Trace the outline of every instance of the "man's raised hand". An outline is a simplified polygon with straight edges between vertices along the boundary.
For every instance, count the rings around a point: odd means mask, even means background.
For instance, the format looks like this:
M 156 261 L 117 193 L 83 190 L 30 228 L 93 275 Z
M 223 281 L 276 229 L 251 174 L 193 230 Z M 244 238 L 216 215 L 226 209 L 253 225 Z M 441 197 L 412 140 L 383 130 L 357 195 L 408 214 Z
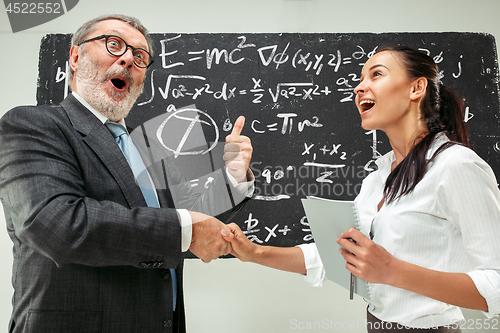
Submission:
M 250 139 L 246 136 L 240 135 L 245 122 L 245 117 L 239 116 L 235 123 L 231 134 L 226 137 L 226 143 L 224 149 L 224 154 L 223 158 L 230 174 L 231 174 L 239 184 L 247 180 L 247 173 L 249 168 L 253 150 Z

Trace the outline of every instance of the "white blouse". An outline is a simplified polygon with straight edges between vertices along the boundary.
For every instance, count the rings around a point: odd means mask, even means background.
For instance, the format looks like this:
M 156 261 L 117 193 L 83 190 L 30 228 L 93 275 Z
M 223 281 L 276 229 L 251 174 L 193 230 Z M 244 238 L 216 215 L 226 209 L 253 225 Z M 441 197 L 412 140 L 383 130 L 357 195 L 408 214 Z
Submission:
M 364 180 L 359 194 L 355 200 L 359 210 L 361 222 L 361 231 L 366 235 L 373 233 L 373 241 L 382 246 L 398 259 L 437 271 L 467 273 L 472 279 L 481 295 L 486 299 L 489 311 L 485 313 L 489 318 L 500 313 L 500 194 L 494 173 L 487 163 L 469 149 L 459 145 L 455 145 L 443 150 L 428 167 L 426 174 L 411 193 L 389 204 L 385 203 L 377 213 L 377 204 L 382 200 L 384 186 L 395 157 L 393 151 L 377 159 L 378 170 L 372 173 Z M 370 312 L 379 319 L 390 322 L 395 322 L 411 327 L 427 328 L 451 324 L 464 318 L 459 308 L 412 292 L 387 285 L 369 283 L 371 298 L 368 302 Z M 300 245 L 305 257 L 307 272 L 306 281 L 313 286 L 321 286 L 325 275 L 315 244 Z M 428 159 L 448 138 L 442 134 L 437 136 L 427 154 Z

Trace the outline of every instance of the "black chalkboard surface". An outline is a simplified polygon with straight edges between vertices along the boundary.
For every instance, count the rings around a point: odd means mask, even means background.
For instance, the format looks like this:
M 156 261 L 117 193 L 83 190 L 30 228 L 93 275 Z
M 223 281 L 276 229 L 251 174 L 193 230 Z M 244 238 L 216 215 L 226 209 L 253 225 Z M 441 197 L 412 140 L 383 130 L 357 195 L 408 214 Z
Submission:
M 477 153 L 490 164 L 498 177 L 500 173 L 500 144 L 498 67 L 495 42 L 491 35 L 474 33 L 391 33 L 377 34 L 363 33 L 341 34 L 324 33 L 306 34 L 295 33 L 289 34 L 173 34 L 154 34 L 155 60 L 147 75 L 144 90 L 126 121 L 128 126 L 143 130 L 151 140 L 159 140 L 171 158 L 182 159 L 194 189 L 210 184 L 209 173 L 222 167 L 220 156 L 224 138 L 239 115 L 247 117 L 243 134 L 251 137 L 254 148 L 252 169 L 256 177 L 255 196 L 234 219 L 252 241 L 266 245 L 289 246 L 313 240 L 299 200 L 309 194 L 338 199 L 353 199 L 359 191 L 362 179 L 375 168 L 374 159 L 389 151 L 390 147 L 383 133 L 363 131 L 355 104 L 353 89 L 357 84 L 362 66 L 378 47 L 399 44 L 422 49 L 432 56 L 442 71 L 442 82 L 462 94 L 466 101 L 465 119 L 470 129 L 472 146 Z M 41 42 L 37 104 L 58 103 L 68 94 L 67 79 L 70 35 L 47 35 Z M 191 135 L 194 113 L 199 116 L 196 121 L 205 137 L 205 146 L 198 149 L 186 143 Z M 181 134 L 183 144 L 166 142 L 173 133 L 165 129 L 173 125 Z M 178 122 L 174 124 L 169 121 L 175 118 Z

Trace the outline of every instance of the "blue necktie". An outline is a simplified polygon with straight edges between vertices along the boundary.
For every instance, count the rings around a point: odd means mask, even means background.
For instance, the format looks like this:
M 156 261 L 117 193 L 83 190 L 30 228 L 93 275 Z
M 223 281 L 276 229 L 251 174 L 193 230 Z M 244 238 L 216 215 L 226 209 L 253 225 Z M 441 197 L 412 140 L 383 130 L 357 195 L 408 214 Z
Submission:
M 137 149 L 130 138 L 124 127 L 118 123 L 107 121 L 105 124 L 108 129 L 111 133 L 125 157 L 132 170 L 138 184 L 139 185 L 148 207 L 160 208 L 155 192 L 143 161 Z M 173 306 L 176 310 L 177 292 L 177 283 L 175 269 L 171 269 L 172 282 L 173 288 Z

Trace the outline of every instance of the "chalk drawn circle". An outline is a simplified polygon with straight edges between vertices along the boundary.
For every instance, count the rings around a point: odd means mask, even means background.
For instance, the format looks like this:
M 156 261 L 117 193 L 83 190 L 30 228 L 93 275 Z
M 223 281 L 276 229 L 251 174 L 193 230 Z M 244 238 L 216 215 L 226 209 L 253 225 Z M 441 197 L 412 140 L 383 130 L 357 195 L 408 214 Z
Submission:
M 500 142 L 497 142 L 494 146 L 494 151 L 496 152 L 500 152 Z
M 189 108 L 184 108 L 174 112 L 167 117 L 160 125 L 156 133 L 158 140 L 163 147 L 167 150 L 173 152 L 175 157 L 186 155 L 201 155 L 205 154 L 214 149 L 218 142 L 219 136 L 219 130 L 217 125 L 213 118 L 207 113 L 197 109 Z M 175 150 L 165 144 L 162 138 L 162 134 L 165 127 L 168 122 L 174 117 L 185 112 L 193 112 L 205 116 L 211 123 L 214 129 L 215 137 L 213 144 L 209 148 L 205 150 L 193 151 L 181 151 L 183 145 L 179 145 Z M 190 133 L 190 128 L 188 127 L 184 137 L 185 139 Z M 197 120 L 196 118 L 190 118 L 193 122 Z

